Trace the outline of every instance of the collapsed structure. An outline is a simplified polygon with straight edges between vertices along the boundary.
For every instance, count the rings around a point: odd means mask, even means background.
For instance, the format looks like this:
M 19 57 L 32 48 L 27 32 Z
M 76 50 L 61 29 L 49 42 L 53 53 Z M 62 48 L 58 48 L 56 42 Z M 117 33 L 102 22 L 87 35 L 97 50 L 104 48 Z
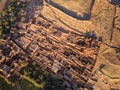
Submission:
M 74 86 L 72 85 L 76 83 L 80 86 L 84 86 L 86 84 L 92 73 L 92 70 L 94 66 L 99 49 L 99 44 L 96 38 L 82 35 L 73 31 L 66 30 L 60 27 L 58 27 L 40 17 L 36 19 L 34 23 L 33 22 L 27 27 L 27 22 L 23 21 L 21 22 L 17 22 L 16 28 L 12 28 L 11 30 L 11 34 L 10 39 L 7 40 L 5 45 L 2 47 L 3 51 L 3 55 L 4 53 L 6 57 L 7 55 L 9 59 L 3 62 L 3 68 L 1 65 L 1 68 L 9 74 L 11 70 L 9 69 L 8 71 L 7 66 L 12 67 L 14 71 L 17 69 L 12 66 L 14 64 L 16 65 L 15 63 L 13 63 L 15 57 L 16 58 L 20 58 L 16 55 L 21 55 L 20 57 L 23 57 L 22 60 L 26 59 L 26 55 L 31 60 L 32 60 L 38 64 L 43 68 L 47 68 L 51 70 L 57 77 L 60 77 L 68 82 L 69 82 L 69 84 L 65 84 L 69 87 Z M 19 70 L 21 68 L 18 66 Z M 20 64 L 17 63 L 17 66 L 18 65 Z M 20 18 L 23 19 L 23 18 L 24 17 Z M 8 64 L 9 64 L 11 65 L 9 66 Z M 19 71 L 18 68 L 17 71 Z M 5 68 L 6 66 L 6 70 Z
M 48 21 L 41 16 L 39 16 L 36 18 L 32 18 L 28 17 L 28 13 L 24 11 L 19 21 L 15 23 L 15 26 L 11 29 L 10 34 L 8 37 L 4 36 L 4 43 L 6 43 L 1 46 L 2 52 L 1 50 L 2 54 L 0 57 L 0 69 L 3 75 L 9 78 L 11 76 L 15 74 L 19 77 L 22 77 L 22 74 L 18 71 L 20 71 L 22 67 L 21 64 L 22 61 L 26 61 L 30 60 L 37 63 L 41 67 L 50 71 L 52 76 L 55 77 L 65 80 L 63 85 L 69 88 L 74 89 L 78 87 L 85 87 L 92 74 L 92 71 L 94 67 L 99 50 L 100 46 L 96 36 L 95 36 L 94 32 L 86 32 L 86 34 L 82 34 L 73 30 L 66 29 L 60 26 L 56 26 L 56 25 Z

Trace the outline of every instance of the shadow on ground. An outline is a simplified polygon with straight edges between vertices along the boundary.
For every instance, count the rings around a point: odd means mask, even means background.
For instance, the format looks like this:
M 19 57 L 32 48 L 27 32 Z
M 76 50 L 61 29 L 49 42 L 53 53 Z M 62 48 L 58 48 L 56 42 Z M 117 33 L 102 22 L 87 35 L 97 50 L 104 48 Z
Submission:
M 74 18 L 78 19 L 79 20 L 90 20 L 91 16 L 91 13 L 83 13 L 83 16 L 78 15 L 77 13 L 71 10 L 69 10 L 66 8 L 56 3 L 51 0 L 45 0 L 46 2 L 57 8 L 67 14 Z M 91 2 L 90 12 L 92 8 L 94 3 L 94 0 L 91 0 L 92 4 Z M 74 3 L 73 2 L 73 4 L 74 4 Z
M 120 0 L 108 0 L 111 4 L 116 5 L 120 7 Z

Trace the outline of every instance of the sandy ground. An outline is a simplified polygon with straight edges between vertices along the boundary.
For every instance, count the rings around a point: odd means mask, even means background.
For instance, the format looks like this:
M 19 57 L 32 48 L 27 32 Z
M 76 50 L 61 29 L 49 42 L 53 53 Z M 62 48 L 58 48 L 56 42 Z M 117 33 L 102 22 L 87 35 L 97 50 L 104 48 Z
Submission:
M 109 42 L 111 33 L 112 25 L 112 23 L 114 15 L 114 7 L 111 5 L 106 1 L 102 2 L 101 0 L 96 0 L 93 6 L 93 9 L 91 11 L 91 19 L 89 20 L 78 20 L 74 18 L 73 18 L 70 16 L 65 14 L 65 13 L 50 5 L 45 5 L 43 8 L 42 15 L 46 17 L 48 19 L 52 21 L 58 25 L 58 26 L 61 25 L 63 26 L 61 27 L 65 27 L 70 28 L 76 30 L 80 32 L 92 31 L 97 32 L 95 33 L 99 36 L 103 36 L 103 38 L 105 42 Z M 79 6 L 83 8 L 85 7 L 86 8 L 84 5 Z M 99 13 L 100 11 L 100 15 Z M 60 1 L 59 2 L 60 4 Z
M 109 78 L 115 77 L 120 78 L 120 57 L 120 20 L 120 7 L 119 7 L 115 9 L 114 5 L 113 5 L 106 1 L 108 0 L 95 0 L 95 2 L 92 9 L 91 13 L 91 17 L 92 16 L 90 20 L 78 20 L 71 17 L 67 15 L 61 11 L 55 8 L 50 5 L 45 5 L 43 9 L 42 14 L 44 16 L 48 19 L 54 22 L 56 25 L 61 26 L 68 29 L 76 30 L 80 32 L 85 32 L 90 30 L 95 32 L 98 36 L 102 36 L 103 40 L 103 41 L 100 48 L 99 54 L 97 58 L 96 64 L 95 64 L 93 72 L 95 71 L 101 71 L 102 69 L 102 73 L 99 75 L 101 76 L 99 80 L 98 81 L 95 86 L 97 88 L 93 90 L 110 90 L 110 87 L 117 87 L 119 88 L 120 84 L 120 79 L 117 79 L 119 83 L 118 84 L 117 86 L 114 85 L 113 82 L 118 82 Z M 102 64 L 106 66 L 104 67 L 100 70 L 100 67 Z M 105 80 L 107 77 L 108 83 L 107 85 Z M 114 22 L 114 17 L 117 16 L 117 18 Z M 106 87 L 101 87 L 101 86 L 105 86 Z M 115 90 L 117 90 L 116 88 Z
M 61 6 L 66 8 L 77 13 L 77 12 L 82 13 L 89 13 L 92 2 L 92 0 L 51 0 L 54 2 L 60 5 Z
M 52 21 L 54 21 L 52 22 L 59 26 L 61 26 L 68 29 L 73 29 L 71 30 L 75 29 L 73 30 L 85 33 L 86 31 L 93 30 L 93 26 L 95 30 L 96 29 L 99 27 L 95 27 L 94 24 L 91 24 L 93 23 L 88 20 L 85 20 L 81 21 L 83 20 L 78 20 L 74 18 L 72 18 L 72 17 L 67 15 L 61 11 L 56 8 L 52 7 L 54 6 L 49 5 L 45 5 L 43 8 L 42 15 L 48 19 Z

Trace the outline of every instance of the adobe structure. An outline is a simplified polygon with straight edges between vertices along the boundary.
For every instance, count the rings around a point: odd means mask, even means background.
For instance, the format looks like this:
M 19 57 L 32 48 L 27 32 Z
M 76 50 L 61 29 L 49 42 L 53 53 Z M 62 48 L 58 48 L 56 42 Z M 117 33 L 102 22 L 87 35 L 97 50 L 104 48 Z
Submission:
M 29 0 L 26 8 L 21 15 L 21 16 L 14 26 L 11 30 L 9 35 L 5 36 L 4 37 L 3 43 L 0 47 L 2 49 L 0 57 L 0 69 L 2 74 L 8 78 L 15 75 L 20 78 L 24 78 L 24 76 L 19 72 L 22 68 L 21 63 L 24 61 L 30 61 L 35 62 L 41 67 L 49 71 L 50 71 L 52 77 L 57 78 L 64 80 L 63 84 L 66 88 L 66 90 L 81 90 L 81 88 L 92 88 L 90 84 L 93 83 L 97 82 L 98 76 L 97 78 L 93 72 L 93 71 L 95 67 L 100 47 L 100 41 L 103 39 L 97 37 L 94 31 L 90 31 L 82 32 L 73 28 L 69 28 L 64 25 L 60 24 L 58 24 L 47 15 L 44 12 L 44 8 L 50 7 L 54 8 L 63 8 L 59 11 L 61 15 L 61 10 L 65 9 L 64 10 L 63 12 L 69 11 L 67 14 L 70 15 L 70 17 L 85 20 L 83 19 L 88 20 L 88 21 L 83 22 L 88 24 L 90 17 L 86 19 L 84 15 L 85 13 L 84 12 L 80 12 L 78 13 L 82 13 L 83 17 L 78 15 L 74 9 L 71 16 L 69 8 L 70 7 L 64 7 L 64 5 L 61 5 L 56 1 L 61 1 L 59 0 L 45 0 L 44 4 L 47 5 L 44 7 L 38 5 L 44 3 L 40 0 L 36 0 L 40 2 L 35 3 L 37 2 L 35 0 L 31 0 L 30 2 Z M 93 2 L 93 0 L 87 0 L 90 1 L 89 6 L 85 11 L 89 16 L 91 16 L 91 10 L 90 12 Z M 55 6 L 59 4 L 60 6 L 60 7 Z M 75 17 L 73 16 L 76 15 Z

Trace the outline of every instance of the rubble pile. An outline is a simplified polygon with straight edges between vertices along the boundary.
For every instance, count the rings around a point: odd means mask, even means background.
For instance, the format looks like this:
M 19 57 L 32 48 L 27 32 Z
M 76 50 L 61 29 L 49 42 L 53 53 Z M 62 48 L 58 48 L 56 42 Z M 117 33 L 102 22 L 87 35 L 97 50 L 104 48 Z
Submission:
M 6 54 L 10 57 L 8 58 L 13 58 L 13 56 L 25 54 L 24 59 L 26 56 L 31 60 L 32 60 L 38 64 L 43 68 L 48 69 L 51 71 L 51 75 L 65 80 L 64 84 L 63 85 L 70 88 L 75 88 L 78 86 L 80 87 L 86 85 L 86 84 L 92 73 L 92 70 L 94 66 L 99 49 L 99 43 L 97 40 L 97 38 L 93 38 L 93 36 L 89 36 L 72 31 L 68 30 L 65 30 L 64 28 L 56 26 L 39 16 L 38 18 L 34 19 L 27 20 L 27 18 L 24 18 L 24 15 L 19 22 L 16 22 L 15 27 L 11 29 L 10 38 L 9 36 L 10 39 L 6 41 L 6 42 L 5 50 L 3 46 L 2 48 L 3 52 L 4 55 L 4 49 Z M 15 57 L 19 59 L 19 56 Z M 16 59 L 15 60 L 18 62 Z
M 0 59 L 0 70 L 3 70 L 4 74 L 7 78 L 9 73 L 9 75 L 14 75 L 11 73 L 15 72 L 16 75 L 16 72 L 18 76 L 22 76 L 19 71 L 20 71 L 21 62 L 24 61 L 30 60 L 37 63 L 41 67 L 50 71 L 52 76 L 52 77 L 57 78 L 63 79 L 64 81 L 63 86 L 70 89 L 75 89 L 79 87 L 85 87 L 88 81 L 92 74 L 92 71 L 94 67 L 99 50 L 100 44 L 97 39 L 97 38 L 94 33 L 95 32 L 87 32 L 86 34 L 82 34 L 77 32 L 76 31 L 63 28 L 52 23 L 40 16 L 34 18 L 32 17 L 28 17 L 30 12 L 23 11 L 22 15 L 19 21 L 16 22 L 14 26 L 10 31 L 10 36 L 8 36 L 7 40 L 6 38 L 4 43 L 1 47 L 3 55 L 1 55 Z M 5 56 L 4 61 L 2 57 Z

